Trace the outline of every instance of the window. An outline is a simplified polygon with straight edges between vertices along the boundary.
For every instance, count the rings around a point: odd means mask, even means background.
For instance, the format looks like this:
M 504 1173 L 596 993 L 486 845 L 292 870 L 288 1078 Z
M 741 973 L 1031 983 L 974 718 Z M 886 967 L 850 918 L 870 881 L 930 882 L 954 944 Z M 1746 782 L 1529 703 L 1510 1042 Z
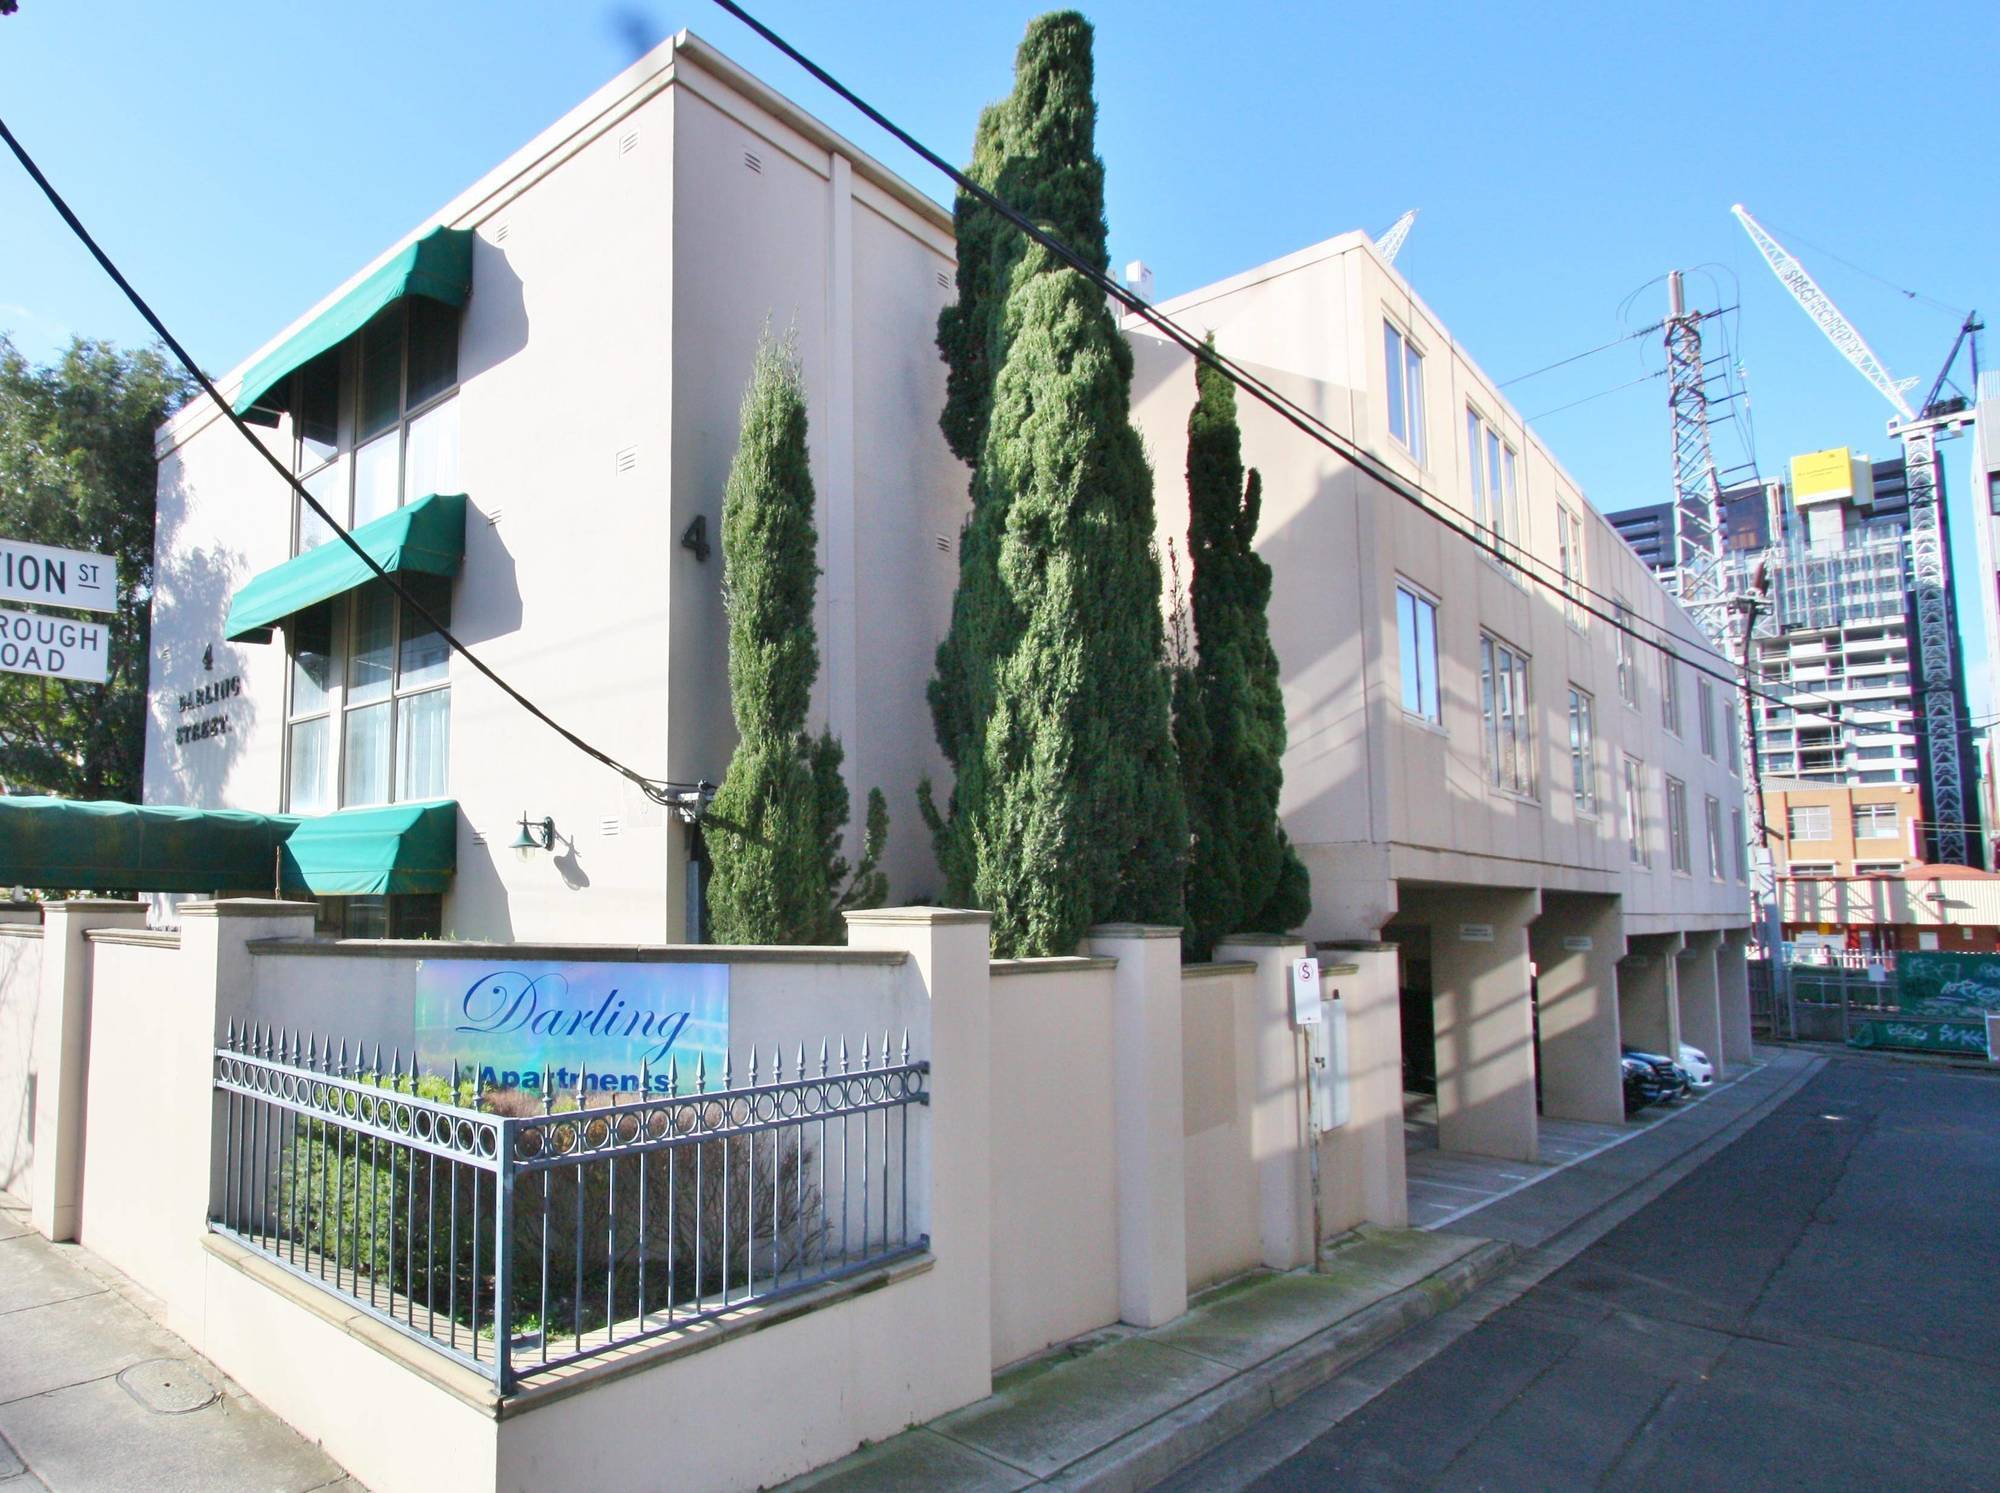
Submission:
M 1614 614 L 1618 625 L 1615 631 L 1618 686 L 1620 699 L 1626 706 L 1636 708 L 1638 703 L 1635 640 L 1631 631 L 1632 615 L 1624 601 L 1615 601 Z
M 321 813 L 335 808 L 444 797 L 448 792 L 450 701 L 447 649 L 440 634 L 380 581 L 297 614 L 289 626 L 288 649 L 291 660 L 286 807 L 293 814 Z M 450 583 L 446 578 L 405 573 L 401 583 L 440 622 L 449 626 Z
M 1831 840 L 1831 810 L 1829 806 L 1788 807 L 1788 838 L 1792 840 Z
M 1680 873 L 1691 873 L 1691 858 L 1689 844 L 1686 793 L 1685 785 L 1678 779 L 1666 774 L 1664 781 L 1670 864 L 1673 871 Z
M 1437 678 L 1436 603 L 1407 584 L 1399 582 L 1396 589 L 1398 638 L 1401 661 L 1402 709 L 1433 723 L 1442 722 Z
M 1583 544 L 1582 520 L 1576 512 L 1559 504 L 1556 509 L 1559 571 L 1565 599 L 1564 603 L 1566 619 L 1575 627 L 1585 626 L 1586 614 L 1582 608 Z
M 1475 522 L 1499 540 L 1501 549 L 1525 547 L 1526 537 L 1520 514 L 1516 470 L 1516 452 L 1476 410 L 1468 406 L 1466 413 L 1468 464 Z
M 295 469 L 304 487 L 343 525 L 353 528 L 433 493 L 459 491 L 459 434 L 457 405 L 459 310 L 421 296 L 408 296 L 380 312 L 361 332 L 307 364 L 295 374 L 290 402 Z M 302 553 L 331 538 L 329 529 L 300 501 L 294 551 Z
M 1722 828 L 1722 817 L 1720 800 L 1713 796 L 1707 796 L 1705 800 L 1705 824 L 1708 845 L 1710 874 L 1715 881 L 1723 881 L 1726 877 Z
M 1661 705 L 1661 717 L 1664 728 L 1671 734 L 1677 737 L 1681 735 L 1681 709 L 1679 689 L 1679 666 L 1677 657 L 1669 650 L 1662 649 L 1661 656 L 1662 688 Z
M 1529 714 L 1528 658 L 1509 645 L 1489 635 L 1481 634 L 1481 663 L 1484 752 L 1489 782 L 1508 791 L 1531 796 L 1534 791 L 1532 736 Z
M 1421 466 L 1425 458 L 1425 428 L 1421 353 L 1393 323 L 1385 320 L 1385 367 L 1389 432 Z
M 1643 765 L 1638 759 L 1628 756 L 1624 759 L 1623 798 L 1625 829 L 1631 863 L 1643 866 L 1649 863 L 1649 854 L 1647 846 L 1643 792 Z
M 1597 790 L 1595 773 L 1594 702 L 1590 694 L 1571 685 L 1568 691 L 1569 737 L 1573 800 L 1579 814 L 1595 814 L 1597 810 Z
M 1795 878 L 1806 877 L 1830 877 L 1833 873 L 1833 864 L 1829 862 L 1789 862 L 1787 866 L 1787 875 Z
M 1858 861 L 1854 863 L 1854 874 L 1858 876 L 1881 875 L 1899 875 L 1903 869 L 1903 862 L 1899 861 L 1872 861 L 1868 862 Z
M 1853 805 L 1853 831 L 1855 838 L 1895 838 L 1898 832 L 1896 806 L 1892 803 L 1871 803 Z
M 2000 515 L 2000 471 L 1987 473 L 1987 482 L 1990 514 Z
M 323 937 L 383 939 L 437 939 L 443 936 L 442 894 L 401 893 L 384 896 L 324 896 L 316 898 L 315 933 Z
M 1715 692 L 1711 681 L 1703 675 L 1697 679 L 1697 703 L 1699 738 L 1703 755 L 1712 759 L 1717 756 L 1717 735 L 1715 715 Z
M 1739 808 L 1731 810 L 1732 844 L 1734 848 L 1735 879 L 1740 883 L 1747 883 L 1747 837 L 1743 810 Z

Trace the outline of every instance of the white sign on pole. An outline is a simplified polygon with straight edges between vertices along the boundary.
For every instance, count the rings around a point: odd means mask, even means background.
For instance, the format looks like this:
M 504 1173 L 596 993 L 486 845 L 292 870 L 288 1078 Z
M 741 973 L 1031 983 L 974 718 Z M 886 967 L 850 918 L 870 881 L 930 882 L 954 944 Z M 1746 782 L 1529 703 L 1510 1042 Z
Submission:
M 1322 1016 L 1319 965 L 1316 958 L 1308 957 L 1293 961 L 1291 966 L 1292 982 L 1293 1018 L 1296 1025 L 1303 1027 L 1321 1025 Z
M 0 538 L 0 600 L 28 602 L 106 612 L 118 611 L 116 564 L 110 556 Z
M 89 683 L 105 683 L 108 677 L 109 632 L 105 625 L 0 608 L 0 670 Z

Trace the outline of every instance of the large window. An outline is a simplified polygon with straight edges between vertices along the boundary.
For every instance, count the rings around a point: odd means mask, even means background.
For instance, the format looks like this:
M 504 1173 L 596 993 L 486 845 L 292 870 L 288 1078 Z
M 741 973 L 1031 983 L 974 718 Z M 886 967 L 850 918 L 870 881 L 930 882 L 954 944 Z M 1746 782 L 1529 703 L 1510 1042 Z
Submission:
M 1724 849 L 1722 834 L 1722 813 L 1720 800 L 1712 795 L 1705 798 L 1705 826 L 1707 834 L 1710 874 L 1715 881 L 1726 880 Z
M 1384 320 L 1386 401 L 1390 433 L 1421 466 L 1425 459 L 1425 419 L 1423 389 L 1423 356 L 1402 331 L 1392 323 Z
M 1873 838 L 1895 838 L 1898 833 L 1896 806 L 1892 803 L 1874 803 L 1870 804 L 1855 804 L 1853 808 L 1853 832 L 1856 839 Z
M 1591 695 L 1572 684 L 1568 691 L 1569 737 L 1573 801 L 1579 814 L 1596 814 L 1598 804 L 1595 759 L 1594 701 Z
M 1712 759 L 1716 757 L 1718 736 L 1715 714 L 1715 693 L 1711 680 L 1703 676 L 1697 679 L 1697 700 L 1698 726 L 1701 749 L 1704 755 Z
M 1649 863 L 1649 852 L 1647 847 L 1643 765 L 1637 758 L 1626 756 L 1623 763 L 1623 790 L 1622 795 L 1625 827 L 1629 856 L 1632 863 L 1643 866 Z
M 1794 806 L 1788 808 L 1788 839 L 1793 840 L 1831 840 L 1831 810 L 1828 805 L 1815 806 Z
M 1737 807 L 1731 810 L 1732 843 L 1734 850 L 1735 879 L 1740 883 L 1747 883 L 1747 860 L 1748 850 L 1744 811 Z
M 1402 709 L 1433 723 L 1442 722 L 1437 679 L 1436 602 L 1406 583 L 1399 582 L 1396 589 L 1398 637 L 1401 665 Z
M 1662 679 L 1661 712 L 1662 725 L 1671 735 L 1680 736 L 1682 727 L 1679 681 L 1680 668 L 1676 654 L 1663 648 L 1660 655 Z
M 1558 504 L 1556 511 L 1559 573 L 1563 590 L 1566 619 L 1575 627 L 1585 626 L 1586 616 L 1582 603 L 1583 579 L 1583 529 L 1581 517 L 1571 508 Z
M 1683 781 L 1666 774 L 1664 778 L 1666 813 L 1671 867 L 1675 872 L 1691 874 L 1691 857 L 1689 844 L 1686 789 Z
M 439 798 L 448 795 L 450 703 L 448 652 L 441 636 L 381 581 L 298 614 L 289 625 L 290 683 L 286 811 L 303 814 L 389 802 Z M 449 626 L 450 582 L 444 578 L 405 572 L 401 584 L 442 624 Z
M 343 525 L 354 528 L 423 496 L 460 491 L 457 389 L 459 311 L 422 296 L 408 296 L 382 311 L 358 334 L 298 370 L 290 402 L 295 466 L 303 486 Z M 332 537 L 326 527 L 301 501 L 294 545 L 300 553 Z
M 1516 452 L 1475 409 L 1468 406 L 1466 413 L 1468 469 L 1472 491 L 1475 522 L 1500 541 L 1500 547 L 1525 548 L 1526 537 L 1521 518 L 1516 471 Z
M 1620 699 L 1626 706 L 1636 708 L 1638 703 L 1635 639 L 1630 629 L 1633 621 L 1631 612 L 1623 601 L 1615 601 L 1614 615 L 1618 624 L 1615 635 L 1618 686 Z
M 1489 782 L 1508 791 L 1525 795 L 1534 794 L 1532 731 L 1529 712 L 1530 694 L 1527 656 L 1493 636 L 1481 634 L 1481 659 L 1484 754 Z

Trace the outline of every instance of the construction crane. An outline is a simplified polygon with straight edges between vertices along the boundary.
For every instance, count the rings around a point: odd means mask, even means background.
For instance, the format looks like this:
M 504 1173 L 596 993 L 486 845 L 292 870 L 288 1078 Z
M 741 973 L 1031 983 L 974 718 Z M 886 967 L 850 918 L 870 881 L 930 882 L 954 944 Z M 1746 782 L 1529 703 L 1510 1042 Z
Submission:
M 1921 688 L 1936 839 L 1933 858 L 1943 864 L 1970 865 L 1971 836 L 1967 833 L 1965 780 L 1953 663 L 1948 529 L 1938 480 L 1937 439 L 1960 433 L 1974 422 L 1964 398 L 1943 398 L 1951 369 L 1965 340 L 1982 328 L 1974 313 L 1967 316 L 1945 364 L 1919 409 L 1913 409 L 1905 396 L 1916 380 L 1897 380 L 1801 264 L 1739 203 L 1731 210 L 1779 280 L 1844 357 L 1897 411 L 1887 430 L 1903 444 L 1909 507 L 1912 599 L 1916 616 Z
M 1419 209 L 1411 209 L 1400 216 L 1375 243 L 1385 262 L 1393 264 L 1418 214 Z

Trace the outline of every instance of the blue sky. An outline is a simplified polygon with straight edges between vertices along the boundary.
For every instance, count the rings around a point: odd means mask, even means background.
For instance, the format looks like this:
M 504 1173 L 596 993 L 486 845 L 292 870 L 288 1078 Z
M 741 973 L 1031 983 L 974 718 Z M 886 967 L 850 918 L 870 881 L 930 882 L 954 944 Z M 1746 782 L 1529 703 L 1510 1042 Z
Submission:
M 1931 380 L 1958 318 L 1871 275 L 1953 307 L 2000 309 L 2000 215 L 1984 145 L 2000 8 L 1963 7 L 1919 45 L 1877 6 L 1690 1 L 1672 6 L 1238 4 L 1225 10 L 1111 0 L 1088 8 L 1098 27 L 1098 89 L 1114 263 L 1144 257 L 1168 296 L 1356 226 L 1378 233 L 1410 206 L 1422 212 L 1398 265 L 1476 359 L 1502 380 L 1615 338 L 1664 314 L 1666 269 L 1687 267 L 1698 304 L 1741 306 L 1725 323 L 1750 388 L 1758 463 L 1775 474 L 1793 452 L 1846 443 L 1886 458 L 1888 406 L 1837 355 L 1770 276 L 1727 210 L 1741 199 L 1803 258 L 1896 374 Z M 212 372 L 225 371 L 367 259 L 600 84 L 644 45 L 688 25 L 943 200 L 947 185 L 705 0 L 624 4 L 535 0 L 358 0 L 336 7 L 151 0 L 27 0 L 0 28 L 0 111 L 143 291 Z M 757 13 L 949 158 L 964 158 L 979 106 L 1007 90 L 1014 44 L 1037 5 L 761 2 Z M 1519 407 L 1536 427 L 1604 510 L 1664 497 L 1669 467 L 1663 380 L 1608 392 L 1661 366 L 1651 336 L 1509 388 Z M 47 356 L 71 331 L 133 342 L 144 330 L 9 160 L 0 174 L 0 323 L 31 356 Z M 1717 431 L 1723 463 L 1741 462 L 1747 425 Z M 1969 456 L 1949 445 L 1947 476 L 1962 499 Z M 1961 597 L 1967 644 L 1980 648 L 1977 602 Z M 1974 667 L 1974 716 L 1990 714 L 1983 667 Z

